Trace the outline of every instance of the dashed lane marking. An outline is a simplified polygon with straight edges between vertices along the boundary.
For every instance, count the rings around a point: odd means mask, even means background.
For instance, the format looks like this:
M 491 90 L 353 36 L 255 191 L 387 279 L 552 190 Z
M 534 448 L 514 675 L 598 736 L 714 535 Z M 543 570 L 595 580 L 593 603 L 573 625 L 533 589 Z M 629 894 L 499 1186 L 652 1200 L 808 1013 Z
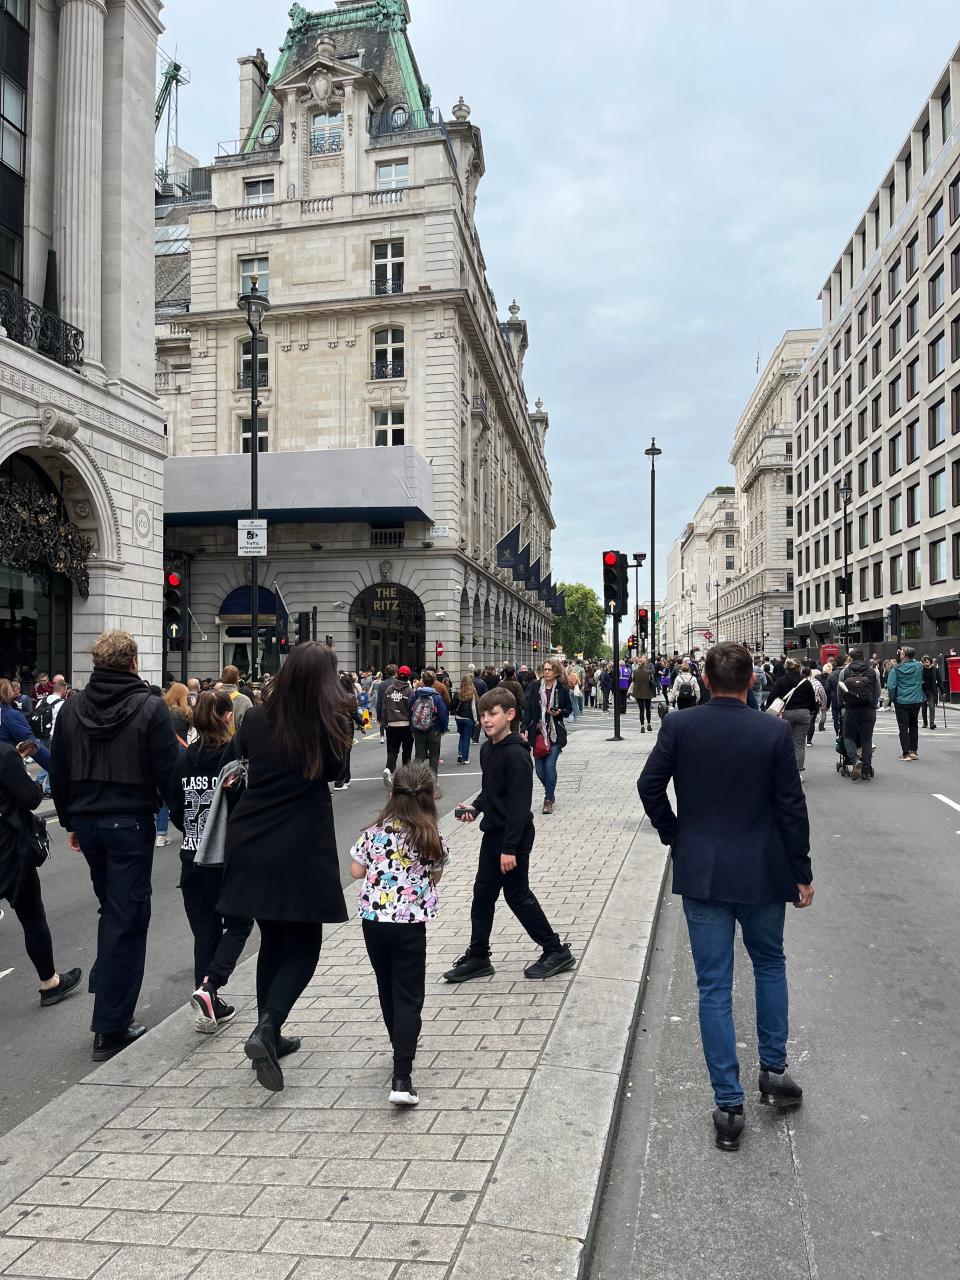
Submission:
M 0 979 L 2 979 L 15 971 L 16 970 L 12 967 L 4 970 L 0 970 Z
M 933 797 L 939 800 L 960 813 L 960 804 L 945 795 L 938 793 L 932 793 Z

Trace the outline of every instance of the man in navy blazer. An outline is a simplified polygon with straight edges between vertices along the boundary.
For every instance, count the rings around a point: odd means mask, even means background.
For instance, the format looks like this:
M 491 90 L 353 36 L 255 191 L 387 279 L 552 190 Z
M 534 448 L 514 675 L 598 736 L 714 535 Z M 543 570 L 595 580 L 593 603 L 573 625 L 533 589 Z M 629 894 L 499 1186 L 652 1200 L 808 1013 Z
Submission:
M 673 856 L 673 892 L 682 895 L 698 983 L 700 1027 L 704 1053 L 714 1092 L 716 1143 L 722 1150 L 737 1150 L 744 1123 L 732 1003 L 735 925 L 738 921 L 755 974 L 761 1102 L 778 1107 L 799 1106 L 803 1092 L 786 1071 L 788 995 L 783 940 L 786 901 L 805 908 L 813 899 L 808 816 L 787 722 L 749 709 L 746 697 L 755 677 L 749 652 L 738 644 L 721 642 L 708 651 L 703 674 L 712 696 L 707 704 L 668 714 L 637 784 L 644 811 Z M 677 807 L 675 814 L 666 790 L 673 781 Z

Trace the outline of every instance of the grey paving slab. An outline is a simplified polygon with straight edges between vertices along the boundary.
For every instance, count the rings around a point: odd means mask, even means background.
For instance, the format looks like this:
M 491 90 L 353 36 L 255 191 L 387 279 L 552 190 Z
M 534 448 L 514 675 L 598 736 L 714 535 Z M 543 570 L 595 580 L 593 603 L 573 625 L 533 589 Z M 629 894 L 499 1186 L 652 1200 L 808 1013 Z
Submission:
M 414 1223 L 422 1220 L 431 1201 L 431 1194 L 427 1191 L 370 1190 L 353 1188 L 341 1192 L 333 1216 L 335 1220 L 396 1223 Z
M 54 1280 L 87 1280 L 116 1253 L 116 1246 L 54 1241 L 29 1243 L 26 1250 L 5 1271 L 3 1275 L 29 1277 L 49 1277 Z
M 278 1156 L 272 1157 L 266 1156 L 247 1158 L 233 1177 L 233 1181 L 240 1184 L 307 1186 L 317 1177 L 324 1165 L 324 1161 L 316 1159 Z
M 450 1261 L 464 1234 L 459 1227 L 428 1225 L 406 1225 L 393 1223 L 389 1224 L 373 1224 L 356 1253 L 358 1257 L 362 1257 L 444 1263 Z
M 313 1178 L 313 1186 L 363 1187 L 376 1186 L 386 1188 L 395 1186 L 405 1167 L 405 1161 L 401 1159 L 388 1160 L 374 1159 L 365 1160 L 353 1159 L 334 1159 L 326 1161 Z
M 204 1258 L 203 1251 L 195 1249 L 128 1245 L 120 1248 L 97 1274 L 97 1280 L 184 1280 Z
M 157 1245 L 170 1244 L 191 1220 L 190 1214 L 128 1210 L 120 1210 L 112 1213 L 86 1236 L 88 1240 L 121 1244 L 146 1244 Z
M 255 1187 L 237 1186 L 229 1184 L 187 1183 L 177 1188 L 171 1184 L 151 1183 L 150 1187 L 173 1193 L 163 1207 L 170 1212 L 197 1213 L 202 1211 L 206 1213 L 222 1213 L 228 1215 L 236 1215 L 244 1213 L 256 1198 L 259 1190 Z
M 297 1265 L 297 1260 L 291 1257 L 271 1256 L 260 1253 L 244 1253 L 232 1252 L 224 1255 L 210 1254 L 192 1274 L 191 1280 L 286 1280 Z
M 572 988 L 556 1021 L 549 1043 L 543 1053 L 542 1063 L 547 1066 L 570 1067 L 619 1074 L 626 1055 L 639 994 L 638 983 L 583 974 Z
M 267 1217 L 231 1216 L 220 1214 L 200 1214 L 186 1226 L 174 1243 L 179 1245 L 201 1247 L 214 1251 L 254 1251 L 260 1249 L 279 1224 L 280 1219 Z
M 424 1221 L 441 1225 L 466 1225 L 472 1216 L 479 1198 L 479 1194 L 460 1191 L 448 1192 L 444 1191 L 436 1194 L 433 1199 Z
M 580 1240 L 477 1224 L 467 1230 L 462 1248 L 450 1273 L 450 1280 L 531 1280 L 535 1277 L 578 1277 L 583 1248 Z
M 18 1258 L 31 1247 L 30 1241 L 19 1241 L 9 1238 L 0 1238 L 0 1271 Z
M 247 1216 L 288 1219 L 299 1218 L 322 1220 L 331 1217 L 347 1192 L 340 1188 L 321 1188 L 290 1186 L 268 1186 L 259 1190 L 253 1200 L 244 1210 Z
M 326 1221 L 317 1222 L 306 1219 L 289 1219 L 282 1222 L 268 1242 L 264 1246 L 265 1252 L 291 1254 L 302 1257 L 316 1255 L 345 1259 L 352 1255 L 368 1230 L 368 1225 L 364 1223 L 334 1222 Z
M 157 1210 L 166 1205 L 178 1193 L 176 1186 L 169 1184 L 119 1179 L 110 1179 L 95 1189 L 84 1205 L 89 1208 Z M 91 1187 L 97 1187 L 97 1183 L 91 1182 Z
M 81 1205 L 102 1185 L 88 1179 L 52 1176 L 43 1178 L 25 1191 L 18 1199 L 18 1203 L 30 1205 Z
M 490 1173 L 490 1166 L 484 1162 L 467 1162 L 418 1160 L 410 1162 L 399 1184 L 400 1189 L 451 1191 L 476 1191 L 482 1188 Z
M 334 1259 L 309 1259 L 302 1262 L 291 1276 L 291 1280 L 393 1280 L 396 1268 L 394 1262 L 383 1262 L 338 1258 Z
M 56 1238 L 64 1240 L 80 1240 L 108 1216 L 107 1211 L 71 1206 L 48 1206 L 42 1205 L 25 1211 L 18 1206 L 9 1219 L 4 1216 L 0 1222 L 0 1230 L 5 1230 L 7 1234 L 16 1237 Z

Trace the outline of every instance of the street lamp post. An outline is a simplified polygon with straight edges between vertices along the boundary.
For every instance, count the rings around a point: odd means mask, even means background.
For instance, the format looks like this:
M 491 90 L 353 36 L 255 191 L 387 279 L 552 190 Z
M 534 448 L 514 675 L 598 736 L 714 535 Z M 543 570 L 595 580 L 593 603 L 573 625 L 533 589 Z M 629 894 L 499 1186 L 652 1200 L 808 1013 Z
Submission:
M 644 451 L 646 456 L 650 457 L 651 470 L 650 483 L 650 502 L 651 524 L 649 553 L 651 561 L 650 580 L 651 599 L 650 606 L 650 633 L 653 638 L 651 653 L 652 658 L 655 662 L 657 657 L 656 646 L 656 620 L 657 616 L 656 603 L 655 572 L 656 558 L 656 485 L 655 466 L 656 458 L 662 454 L 662 450 L 656 446 L 655 438 L 652 438 L 650 446 Z
M 639 611 L 641 602 L 640 595 L 639 577 L 640 571 L 646 557 L 644 553 L 632 553 L 632 558 L 634 563 L 635 575 L 635 621 L 634 632 L 638 642 L 637 646 L 640 651 L 639 620 Z
M 719 590 L 719 578 L 715 578 L 715 599 L 716 607 L 715 611 L 716 615 L 715 622 L 715 642 L 719 643 L 720 639 L 720 627 Z
M 250 445 L 251 463 L 251 491 L 250 514 L 251 521 L 258 518 L 258 469 L 259 447 L 258 412 L 261 403 L 258 396 L 259 380 L 259 361 L 262 318 L 270 308 L 270 303 L 266 295 L 259 292 L 257 275 L 252 275 L 250 291 L 238 295 L 237 306 L 244 314 L 251 337 L 250 401 L 251 417 Z M 258 563 L 255 555 L 251 560 L 251 656 L 250 679 L 256 680 L 259 654 Z
M 840 494 L 843 506 L 843 543 L 844 565 L 843 583 L 844 605 L 844 623 L 843 630 L 844 652 L 849 652 L 849 603 L 850 591 L 849 568 L 849 538 L 848 507 L 852 497 L 852 490 L 849 480 L 845 478 L 840 490 Z

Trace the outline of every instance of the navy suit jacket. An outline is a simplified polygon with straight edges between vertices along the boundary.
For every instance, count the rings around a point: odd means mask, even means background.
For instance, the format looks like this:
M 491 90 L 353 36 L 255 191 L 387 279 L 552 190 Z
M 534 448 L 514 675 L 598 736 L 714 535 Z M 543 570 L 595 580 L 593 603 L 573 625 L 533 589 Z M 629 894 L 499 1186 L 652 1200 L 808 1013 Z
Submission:
M 706 705 L 669 713 L 661 723 L 657 740 L 636 785 L 645 811 L 663 843 L 673 847 L 673 892 L 701 900 L 753 904 L 796 900 L 796 884 L 812 882 L 807 808 L 797 769 L 789 724 L 778 718 L 753 711 L 736 698 L 715 696 Z M 678 810 L 672 808 L 666 789 L 673 780 Z

